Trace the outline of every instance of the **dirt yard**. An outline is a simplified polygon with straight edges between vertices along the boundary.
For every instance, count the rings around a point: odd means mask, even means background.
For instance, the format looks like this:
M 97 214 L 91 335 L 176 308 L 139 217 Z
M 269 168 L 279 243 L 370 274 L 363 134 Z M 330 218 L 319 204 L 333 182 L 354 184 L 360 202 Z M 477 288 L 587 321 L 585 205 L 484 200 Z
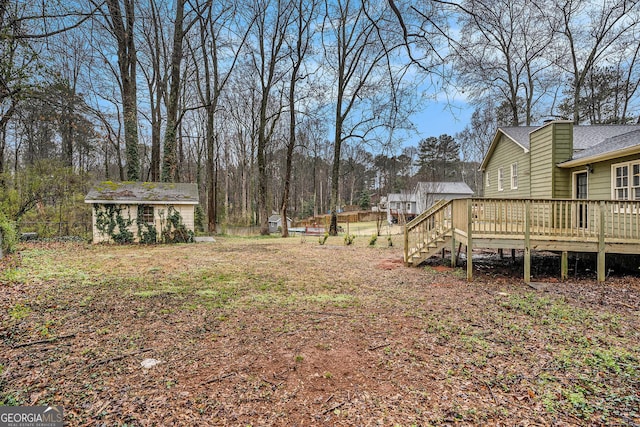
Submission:
M 520 275 L 480 265 L 473 283 L 466 283 L 464 270 L 444 267 L 407 268 L 402 265 L 402 238 L 395 235 L 392 248 L 382 236 L 372 248 L 367 237 L 357 237 L 354 245 L 346 246 L 340 238 L 331 238 L 322 246 L 316 238 L 262 239 L 220 238 L 214 243 L 162 246 L 93 246 L 78 244 L 34 244 L 22 247 L 20 253 L 4 260 L 0 277 L 0 403 L 8 405 L 62 405 L 67 425 L 303 426 L 554 425 L 640 425 L 640 278 L 613 276 L 602 286 L 589 277 L 561 283 L 554 277 L 537 277 L 537 290 L 523 283 Z

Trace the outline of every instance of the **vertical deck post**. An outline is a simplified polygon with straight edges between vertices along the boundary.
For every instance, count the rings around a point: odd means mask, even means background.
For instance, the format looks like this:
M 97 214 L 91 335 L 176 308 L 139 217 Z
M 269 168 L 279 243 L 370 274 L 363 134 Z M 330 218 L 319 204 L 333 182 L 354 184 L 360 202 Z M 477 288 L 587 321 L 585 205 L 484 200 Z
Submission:
M 561 280 L 565 281 L 568 277 L 568 252 L 566 251 L 562 251 L 561 256 Z
M 524 255 L 524 279 L 525 283 L 530 283 L 531 276 L 530 272 L 531 268 L 530 231 L 531 224 L 530 211 L 530 201 L 526 199 L 525 204 L 525 216 Z
M 472 273 L 473 269 L 472 254 L 473 247 L 472 242 L 473 238 L 472 233 L 473 217 L 472 208 L 472 204 L 471 199 L 467 199 L 467 248 L 466 252 L 467 256 L 467 279 L 470 283 L 472 280 Z
M 450 264 L 453 269 L 457 266 L 456 245 L 455 233 L 453 229 L 452 228 L 451 248 L 451 259 Z
M 604 201 L 600 201 L 598 208 L 598 221 L 598 244 L 597 267 L 597 276 L 598 282 L 604 282 L 606 277 L 605 254 L 605 210 Z
M 409 244 L 408 229 L 406 223 L 404 226 L 404 260 L 405 266 L 409 266 L 409 262 L 408 255 L 409 251 L 408 244 Z

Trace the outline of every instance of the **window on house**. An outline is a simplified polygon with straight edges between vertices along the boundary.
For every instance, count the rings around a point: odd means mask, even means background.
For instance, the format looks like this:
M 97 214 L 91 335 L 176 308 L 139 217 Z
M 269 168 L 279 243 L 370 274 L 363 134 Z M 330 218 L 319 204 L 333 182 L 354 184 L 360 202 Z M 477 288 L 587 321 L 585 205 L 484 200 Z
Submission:
M 518 187 L 518 172 L 517 163 L 513 163 L 511 166 L 511 189 L 517 189 Z
M 141 206 L 142 212 L 141 218 L 144 223 L 150 224 L 154 223 L 154 210 L 153 206 Z
M 407 212 L 411 212 L 411 203 L 408 203 L 407 202 L 406 207 Z
M 502 191 L 504 190 L 503 181 L 504 179 L 503 168 L 499 168 L 498 171 L 498 184 L 497 182 L 498 187 L 498 191 Z
M 613 198 L 617 200 L 629 200 L 629 164 L 619 164 L 617 165 L 613 165 L 614 173 Z
M 640 200 L 640 163 L 632 164 L 632 172 L 631 195 L 632 200 Z

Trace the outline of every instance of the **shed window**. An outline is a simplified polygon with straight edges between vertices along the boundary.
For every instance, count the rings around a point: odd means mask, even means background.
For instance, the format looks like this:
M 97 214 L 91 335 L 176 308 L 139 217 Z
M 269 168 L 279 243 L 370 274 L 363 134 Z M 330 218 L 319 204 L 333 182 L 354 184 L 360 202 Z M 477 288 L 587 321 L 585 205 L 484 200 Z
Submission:
M 503 168 L 499 168 L 498 171 L 498 180 L 497 184 L 498 188 L 498 191 L 503 191 L 504 189 L 504 173 Z
M 511 189 L 517 189 L 518 187 L 518 167 L 517 163 L 513 163 L 511 166 Z
M 154 210 L 153 206 L 141 206 L 142 211 L 141 218 L 143 223 L 151 224 L 154 223 Z

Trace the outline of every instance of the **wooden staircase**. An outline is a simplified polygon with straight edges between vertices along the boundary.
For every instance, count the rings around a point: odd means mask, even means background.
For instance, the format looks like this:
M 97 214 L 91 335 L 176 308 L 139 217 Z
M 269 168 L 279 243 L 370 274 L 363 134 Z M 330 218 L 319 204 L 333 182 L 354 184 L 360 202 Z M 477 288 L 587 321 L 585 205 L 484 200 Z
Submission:
M 406 224 L 405 229 L 405 234 L 404 261 L 407 266 L 418 266 L 432 256 L 437 254 L 444 248 L 450 245 L 453 233 L 451 218 L 451 212 L 452 202 L 442 200 L 437 202 L 431 207 L 413 220 Z

